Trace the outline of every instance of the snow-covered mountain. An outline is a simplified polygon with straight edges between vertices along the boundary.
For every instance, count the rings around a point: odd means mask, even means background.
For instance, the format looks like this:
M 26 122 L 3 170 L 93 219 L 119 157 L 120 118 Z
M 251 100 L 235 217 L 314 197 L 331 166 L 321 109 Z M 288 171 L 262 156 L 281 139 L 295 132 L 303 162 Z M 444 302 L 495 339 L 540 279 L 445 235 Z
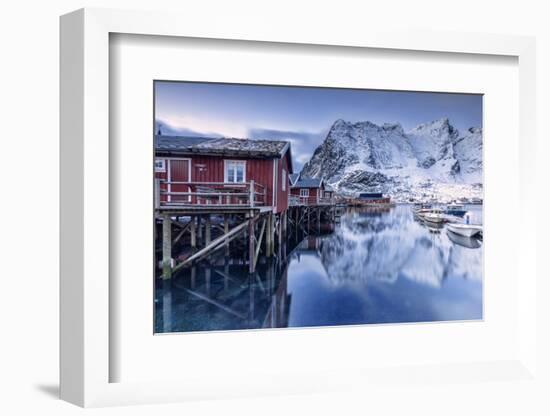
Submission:
M 324 141 L 315 151 L 310 160 L 303 168 L 302 175 L 306 177 L 324 177 L 339 193 L 351 195 L 364 191 L 381 191 L 391 195 L 397 200 L 438 198 L 443 199 L 482 197 L 482 128 L 473 127 L 461 132 L 452 126 L 447 118 L 419 125 L 406 133 L 399 123 L 378 125 L 368 121 L 353 123 L 338 119 L 333 125 Z

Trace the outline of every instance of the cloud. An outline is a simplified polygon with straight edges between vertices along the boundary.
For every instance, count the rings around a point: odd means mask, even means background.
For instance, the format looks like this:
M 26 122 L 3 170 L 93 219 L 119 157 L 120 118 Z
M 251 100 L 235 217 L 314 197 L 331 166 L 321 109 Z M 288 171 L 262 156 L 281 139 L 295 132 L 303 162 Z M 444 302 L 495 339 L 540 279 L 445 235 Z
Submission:
M 293 159 L 293 166 L 296 173 L 302 170 L 304 164 L 308 162 L 316 148 L 320 145 L 328 132 L 323 131 L 314 133 L 299 131 L 293 131 L 259 128 L 253 128 L 248 131 L 248 137 L 254 139 L 261 139 L 284 140 L 289 141 L 291 144 Z
M 172 125 L 168 122 L 156 119 L 155 124 L 155 134 L 160 130 L 163 135 L 174 136 L 180 136 L 203 137 L 224 137 L 221 134 L 213 132 L 203 132 L 191 129 L 184 127 L 179 127 Z
M 204 133 L 209 136 L 215 136 L 244 138 L 247 130 L 247 128 L 237 121 L 221 117 L 197 115 L 181 114 L 174 115 L 172 114 L 157 115 L 156 119 L 176 130 L 190 130 Z

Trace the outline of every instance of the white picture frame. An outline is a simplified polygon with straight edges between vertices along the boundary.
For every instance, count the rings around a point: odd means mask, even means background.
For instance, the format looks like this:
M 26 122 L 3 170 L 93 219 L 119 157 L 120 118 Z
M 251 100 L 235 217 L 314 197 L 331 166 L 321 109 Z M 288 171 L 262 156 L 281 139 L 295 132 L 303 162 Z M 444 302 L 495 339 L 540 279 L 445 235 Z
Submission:
M 61 398 L 83 407 L 193 400 L 200 398 L 252 396 L 256 395 L 330 391 L 342 388 L 342 380 L 353 380 L 361 386 L 399 382 L 411 383 L 433 380 L 460 380 L 471 382 L 486 380 L 514 380 L 537 379 L 536 292 L 536 217 L 529 208 L 537 204 L 533 178 L 536 166 L 535 95 L 535 42 L 533 38 L 516 36 L 460 33 L 400 32 L 382 32 L 372 29 L 356 28 L 330 33 L 324 27 L 312 25 L 306 32 L 297 26 L 285 26 L 283 31 L 278 23 L 260 26 L 239 24 L 236 32 L 234 21 L 209 27 L 200 21 L 189 20 L 177 14 L 99 9 L 82 9 L 61 17 L 61 233 L 61 301 L 60 310 Z M 331 377 L 320 380 L 317 372 L 293 374 L 288 368 L 259 380 L 239 380 L 230 384 L 222 377 L 218 380 L 196 379 L 180 381 L 110 382 L 109 364 L 118 359 L 109 348 L 112 332 L 109 313 L 111 264 L 109 255 L 111 210 L 110 194 L 109 101 L 109 36 L 114 33 L 310 45 L 331 45 L 336 48 L 375 48 L 389 50 L 429 51 L 442 54 L 503 55 L 517 58 L 519 69 L 519 211 L 518 268 L 523 274 L 517 294 L 517 355 L 506 360 L 424 366 L 420 363 L 413 369 L 380 368 L 366 373 L 347 368 L 318 369 L 331 372 Z

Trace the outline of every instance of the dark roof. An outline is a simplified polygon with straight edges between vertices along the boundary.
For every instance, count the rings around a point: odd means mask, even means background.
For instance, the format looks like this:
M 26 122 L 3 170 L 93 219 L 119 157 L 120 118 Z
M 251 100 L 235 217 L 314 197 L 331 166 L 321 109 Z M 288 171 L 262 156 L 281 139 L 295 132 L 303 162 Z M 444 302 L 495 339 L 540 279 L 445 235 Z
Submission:
M 360 193 L 359 196 L 360 199 L 376 199 L 383 198 L 383 194 L 379 192 L 367 192 L 363 193 Z
M 306 178 L 300 177 L 300 179 L 291 187 L 300 188 L 318 188 L 322 186 L 323 180 L 322 178 Z
M 203 155 L 238 156 L 261 158 L 277 158 L 283 156 L 286 151 L 289 147 L 290 143 L 285 141 L 263 140 L 240 139 L 234 138 L 209 138 L 195 137 L 155 135 L 155 148 L 156 152 L 184 155 L 198 154 Z

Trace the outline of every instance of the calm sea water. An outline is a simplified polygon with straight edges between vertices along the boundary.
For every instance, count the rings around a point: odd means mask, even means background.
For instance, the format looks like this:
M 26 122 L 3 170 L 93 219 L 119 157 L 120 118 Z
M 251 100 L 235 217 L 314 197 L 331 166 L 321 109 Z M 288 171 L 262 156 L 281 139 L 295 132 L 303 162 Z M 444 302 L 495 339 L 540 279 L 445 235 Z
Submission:
M 212 264 L 204 264 L 184 271 L 167 282 L 157 281 L 155 304 L 155 332 L 174 332 L 282 327 L 299 327 L 482 319 L 482 271 L 483 245 L 481 241 L 457 236 L 442 228 L 431 228 L 415 220 L 410 206 L 402 205 L 384 211 L 354 210 L 346 213 L 333 233 L 317 236 L 291 235 L 277 259 L 260 259 L 256 274 L 249 275 L 244 260 L 235 257 L 229 258 L 222 257 Z M 481 206 L 469 206 L 471 223 L 482 223 Z

